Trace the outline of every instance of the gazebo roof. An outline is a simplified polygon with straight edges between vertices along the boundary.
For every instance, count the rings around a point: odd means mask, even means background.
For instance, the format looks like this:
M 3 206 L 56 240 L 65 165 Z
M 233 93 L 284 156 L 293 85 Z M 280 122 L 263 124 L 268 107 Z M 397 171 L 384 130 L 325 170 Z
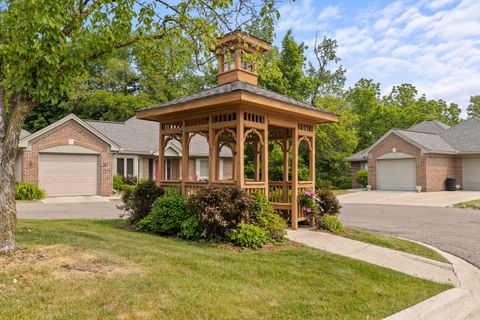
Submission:
M 310 105 L 296 100 L 276 92 L 266 90 L 252 84 L 241 81 L 235 81 L 224 84 L 173 100 L 162 104 L 146 108 L 138 111 L 137 117 L 143 119 L 148 119 L 155 114 L 163 113 L 164 109 L 170 109 L 169 107 L 185 105 L 202 100 L 208 100 L 215 97 L 241 92 L 247 93 L 286 104 L 292 107 L 291 111 L 296 113 L 305 115 L 305 111 L 307 110 L 314 113 L 316 117 L 320 118 L 325 122 L 336 121 L 337 115 L 333 112 Z M 173 108 L 172 112 L 176 112 Z

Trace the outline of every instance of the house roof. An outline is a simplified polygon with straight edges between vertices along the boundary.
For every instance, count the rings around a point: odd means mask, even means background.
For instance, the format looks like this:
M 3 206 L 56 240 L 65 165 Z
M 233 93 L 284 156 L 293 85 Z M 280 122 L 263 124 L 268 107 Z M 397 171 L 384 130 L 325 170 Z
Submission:
M 24 148 L 28 147 L 29 142 L 43 135 L 69 121 L 74 121 L 80 125 L 106 143 L 110 146 L 111 150 L 116 151 L 120 150 L 120 146 L 117 144 L 110 138 L 94 128 L 84 121 L 73 114 L 69 114 L 63 118 L 32 134 L 29 134 L 23 138 L 19 142 L 19 147 Z
M 424 121 L 417 124 L 409 128 L 408 130 L 431 133 L 440 133 L 450 128 L 450 126 L 441 122 L 437 120 L 430 120 L 428 121 Z
M 368 152 L 369 148 L 367 148 L 360 151 L 359 151 L 346 159 L 347 160 L 351 162 L 366 161 L 368 160 Z
M 392 133 L 397 135 L 421 149 L 425 152 L 431 153 L 456 154 L 480 153 L 480 119 L 474 117 L 453 126 L 449 126 L 437 120 L 429 121 L 425 121 L 413 126 L 408 129 L 391 129 L 381 138 L 375 142 L 372 146 L 353 155 L 346 160 L 350 161 L 362 161 L 362 157 L 367 158 L 370 151 L 372 149 Z
M 189 155 L 196 157 L 209 157 L 209 146 L 207 141 L 202 136 L 197 134 L 192 137 L 190 141 L 189 148 Z M 167 144 L 167 148 L 170 144 L 176 147 L 174 148 L 179 151 L 179 157 L 181 154 L 182 148 L 181 143 L 177 140 L 173 139 Z M 220 157 L 232 157 L 232 153 L 230 148 L 222 148 L 220 152 Z
M 140 110 L 140 111 L 159 109 L 190 102 L 197 100 L 235 92 L 242 91 L 265 97 L 290 104 L 302 108 L 317 111 L 324 114 L 337 115 L 330 111 L 323 109 L 304 103 L 283 95 L 276 92 L 266 90 L 254 85 L 241 81 L 232 81 L 234 82 L 227 83 L 208 89 L 170 101 L 165 103 Z
M 441 133 L 440 136 L 459 152 L 462 153 L 480 153 L 480 118 L 473 117 L 460 123 Z
M 157 152 L 159 147 L 159 123 L 138 119 L 133 117 L 124 122 L 114 122 L 85 120 L 85 122 L 113 140 L 121 147 L 120 153 L 145 154 L 153 154 Z M 200 135 L 196 135 L 191 138 L 189 149 L 189 154 L 194 157 L 205 156 L 209 156 L 209 145 Z M 168 142 L 167 147 L 173 147 L 174 150 L 181 153 L 182 147 L 179 141 L 173 139 Z M 231 157 L 232 153 L 224 148 L 219 156 Z
M 21 140 L 27 137 L 28 136 L 32 134 L 26 130 L 22 129 L 21 128 L 20 139 Z
M 140 120 L 133 117 L 124 122 L 111 122 L 105 121 L 85 120 L 85 122 L 117 143 L 120 147 L 120 153 L 146 154 L 152 154 L 158 149 L 159 143 L 159 124 L 154 122 Z

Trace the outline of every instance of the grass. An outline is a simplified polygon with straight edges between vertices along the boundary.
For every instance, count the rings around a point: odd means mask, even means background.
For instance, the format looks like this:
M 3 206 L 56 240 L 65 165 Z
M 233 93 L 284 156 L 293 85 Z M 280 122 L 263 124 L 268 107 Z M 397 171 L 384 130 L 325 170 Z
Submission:
M 401 239 L 384 235 L 379 233 L 366 231 L 353 228 L 347 228 L 347 232 L 344 236 L 347 238 L 371 244 L 387 248 L 412 254 L 430 259 L 442 262 L 449 263 L 449 261 L 435 251 L 422 245 L 406 240 Z
M 480 199 L 476 200 L 473 200 L 465 202 L 457 203 L 453 205 L 453 207 L 458 208 L 473 208 L 478 205 L 480 205 Z
M 335 189 L 337 190 L 332 190 L 335 195 L 338 196 L 348 194 L 352 192 L 346 189 Z
M 449 286 L 431 282 L 358 261 L 293 244 L 263 250 L 238 252 L 225 246 L 179 240 L 119 229 L 121 221 L 58 220 L 54 221 L 23 221 L 19 222 L 17 236 L 18 249 L 14 256 L 0 257 L 0 319 L 193 319 L 380 319 L 446 290 Z

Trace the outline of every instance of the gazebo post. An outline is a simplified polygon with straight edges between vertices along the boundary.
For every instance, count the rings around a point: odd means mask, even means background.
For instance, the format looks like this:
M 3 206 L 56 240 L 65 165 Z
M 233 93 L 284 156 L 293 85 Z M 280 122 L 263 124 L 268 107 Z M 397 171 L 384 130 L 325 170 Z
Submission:
M 315 154 L 315 134 L 313 134 L 311 139 L 312 143 L 310 154 L 310 175 L 312 183 L 312 191 L 315 191 L 316 177 L 316 168 L 315 163 L 316 159 Z
M 244 111 L 240 110 L 238 113 L 237 125 L 237 129 L 236 154 L 238 157 L 236 162 L 237 168 L 236 166 L 237 172 L 237 182 L 240 188 L 244 188 L 245 184 L 244 167 Z
M 158 177 L 159 177 L 159 181 L 161 184 L 164 180 L 165 182 L 165 146 L 166 148 L 165 136 L 160 133 L 160 139 L 159 162 L 159 169 L 158 167 L 159 172 Z
M 298 227 L 298 186 L 298 123 L 296 123 L 292 133 L 292 209 L 291 211 L 292 215 L 291 228 L 295 231 Z
M 189 133 L 185 131 L 185 121 L 183 121 L 182 124 L 182 151 L 181 166 L 182 170 L 181 179 L 181 190 L 182 194 L 186 195 L 186 185 L 184 184 L 188 181 L 189 169 L 188 171 L 189 159 Z
M 218 152 L 218 147 L 216 144 L 215 137 L 215 133 L 213 129 L 212 122 L 212 116 L 209 116 L 209 129 L 208 134 L 209 156 L 209 172 L 208 185 L 211 185 L 215 180 L 217 167 L 216 166 L 216 159 Z
M 287 183 L 289 179 L 289 151 L 290 147 L 288 144 L 288 138 L 286 135 L 284 138 L 282 151 L 283 149 L 283 159 L 284 163 L 283 172 L 283 197 L 282 201 L 285 203 L 289 202 L 288 201 L 288 192 Z
M 268 119 L 266 119 L 265 123 L 266 123 L 264 131 L 263 140 L 264 144 L 263 145 L 262 168 L 263 180 L 265 184 L 265 190 L 264 194 L 267 199 L 269 199 L 269 175 L 268 171 L 269 171 L 268 163 L 269 159 L 268 146 L 269 146 L 268 137 L 269 133 L 268 132 Z

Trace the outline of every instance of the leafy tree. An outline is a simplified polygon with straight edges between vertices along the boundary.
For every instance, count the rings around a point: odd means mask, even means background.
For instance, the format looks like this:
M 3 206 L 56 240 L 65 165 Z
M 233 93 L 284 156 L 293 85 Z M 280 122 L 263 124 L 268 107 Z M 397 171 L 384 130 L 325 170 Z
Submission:
M 282 50 L 274 49 L 263 57 L 261 66 L 266 68 L 262 70 L 259 76 L 259 85 L 273 91 L 281 93 L 300 101 L 304 101 L 309 97 L 311 90 L 311 81 L 305 72 L 306 64 L 306 60 L 305 51 L 307 48 L 304 43 L 297 43 L 294 38 L 290 29 L 286 34 L 282 41 Z
M 312 84 L 311 103 L 314 104 L 316 99 L 319 96 L 334 95 L 340 95 L 343 91 L 346 79 L 346 70 L 341 65 L 334 70 L 330 70 L 329 68 L 332 63 L 336 65 L 342 60 L 337 55 L 338 44 L 336 40 L 324 37 L 322 41 L 318 44 L 318 35 L 315 40 L 315 45 L 313 50 L 318 64 L 317 68 L 310 62 L 308 71 Z
M 475 95 L 470 97 L 470 103 L 468 107 L 467 108 L 467 113 L 469 118 L 474 117 L 480 117 L 480 95 Z
M 0 0 L 0 171 L 0 254 L 14 251 L 14 232 L 16 221 L 15 194 L 15 162 L 20 132 L 29 113 L 41 104 L 56 103 L 68 90 L 73 80 L 86 74 L 89 63 L 107 55 L 118 49 L 130 47 L 137 43 L 146 43 L 159 40 L 167 42 L 184 37 L 189 39 L 189 48 L 202 59 L 211 55 L 210 50 L 216 44 L 221 33 L 225 28 L 236 29 L 229 22 L 249 23 L 249 16 L 255 19 L 268 18 L 275 15 L 274 0 L 210 1 L 156 1 L 139 3 L 128 0 L 96 0 L 20 1 Z M 234 19 L 240 16 L 244 18 Z
M 345 159 L 353 153 L 358 143 L 357 128 L 359 117 L 353 113 L 351 105 L 342 98 L 329 96 L 322 98 L 317 98 L 316 104 L 326 109 L 334 112 L 340 115 L 340 121 L 334 124 L 322 125 L 316 127 L 316 173 L 317 179 L 316 183 L 317 187 L 326 187 L 349 188 L 351 180 L 350 173 L 350 164 Z

